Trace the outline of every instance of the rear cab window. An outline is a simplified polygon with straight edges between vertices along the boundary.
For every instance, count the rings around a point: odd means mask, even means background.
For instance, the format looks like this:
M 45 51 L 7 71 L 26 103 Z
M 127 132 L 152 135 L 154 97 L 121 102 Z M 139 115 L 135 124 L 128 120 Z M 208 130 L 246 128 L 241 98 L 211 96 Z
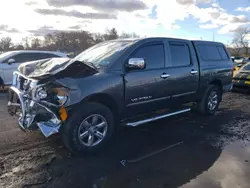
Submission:
M 229 58 L 226 52 L 224 47 L 222 46 L 217 46 L 218 49 L 221 56 L 223 60 L 228 60 Z
M 197 47 L 198 47 L 198 51 L 200 56 L 203 61 L 218 61 L 229 60 L 229 57 L 223 45 L 217 44 L 198 44 Z

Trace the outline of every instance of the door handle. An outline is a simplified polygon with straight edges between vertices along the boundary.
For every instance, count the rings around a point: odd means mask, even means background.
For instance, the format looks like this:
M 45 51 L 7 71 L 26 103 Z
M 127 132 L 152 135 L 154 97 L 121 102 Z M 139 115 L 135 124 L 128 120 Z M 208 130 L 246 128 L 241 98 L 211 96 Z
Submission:
M 170 75 L 165 73 L 164 72 L 161 76 L 161 78 L 165 79 L 169 77 L 170 77 Z
M 193 75 L 197 74 L 198 72 L 199 71 L 192 70 L 190 73 Z

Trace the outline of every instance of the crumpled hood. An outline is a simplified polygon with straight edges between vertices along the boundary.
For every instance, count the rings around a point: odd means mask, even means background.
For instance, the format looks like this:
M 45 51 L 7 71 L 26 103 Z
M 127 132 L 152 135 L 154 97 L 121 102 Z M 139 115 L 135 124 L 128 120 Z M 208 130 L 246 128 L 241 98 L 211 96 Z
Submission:
M 60 75 L 60 77 L 72 76 L 76 76 L 83 72 L 91 74 L 97 72 L 95 69 L 79 61 L 75 61 L 69 58 L 54 58 L 50 59 L 46 59 L 29 62 L 23 63 L 17 68 L 19 72 L 27 77 L 32 78 L 38 78 L 36 79 L 42 78 L 46 78 L 57 75 Z

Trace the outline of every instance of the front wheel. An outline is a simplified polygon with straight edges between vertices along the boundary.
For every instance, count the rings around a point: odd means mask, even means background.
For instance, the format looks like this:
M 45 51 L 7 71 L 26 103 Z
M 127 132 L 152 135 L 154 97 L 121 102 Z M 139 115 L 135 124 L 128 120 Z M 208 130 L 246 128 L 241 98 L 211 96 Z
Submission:
M 115 130 L 114 125 L 114 118 L 112 113 L 109 108 L 101 104 L 97 103 L 87 103 L 82 106 L 66 123 L 62 128 L 62 138 L 64 143 L 69 150 L 76 154 L 94 152 L 98 151 L 104 147 L 113 135 Z
M 200 112 L 207 115 L 214 115 L 221 101 L 222 94 L 218 86 L 214 85 L 210 85 L 207 89 L 201 101 L 199 102 L 198 103 L 198 107 Z

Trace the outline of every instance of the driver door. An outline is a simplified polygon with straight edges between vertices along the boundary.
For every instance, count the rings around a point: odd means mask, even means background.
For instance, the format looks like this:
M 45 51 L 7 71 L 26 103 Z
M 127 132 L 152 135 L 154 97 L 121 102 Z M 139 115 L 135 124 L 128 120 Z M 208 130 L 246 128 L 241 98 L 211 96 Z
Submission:
M 154 110 L 160 109 L 163 104 L 170 98 L 164 94 L 164 84 L 163 86 L 164 78 L 161 76 L 164 75 L 165 59 L 164 43 L 161 41 L 156 42 L 152 42 L 144 44 L 136 49 L 130 56 L 129 59 L 134 58 L 143 58 L 146 63 L 146 68 L 141 70 L 128 70 L 124 76 L 125 88 L 125 93 L 126 113 L 127 117 L 150 112 Z

